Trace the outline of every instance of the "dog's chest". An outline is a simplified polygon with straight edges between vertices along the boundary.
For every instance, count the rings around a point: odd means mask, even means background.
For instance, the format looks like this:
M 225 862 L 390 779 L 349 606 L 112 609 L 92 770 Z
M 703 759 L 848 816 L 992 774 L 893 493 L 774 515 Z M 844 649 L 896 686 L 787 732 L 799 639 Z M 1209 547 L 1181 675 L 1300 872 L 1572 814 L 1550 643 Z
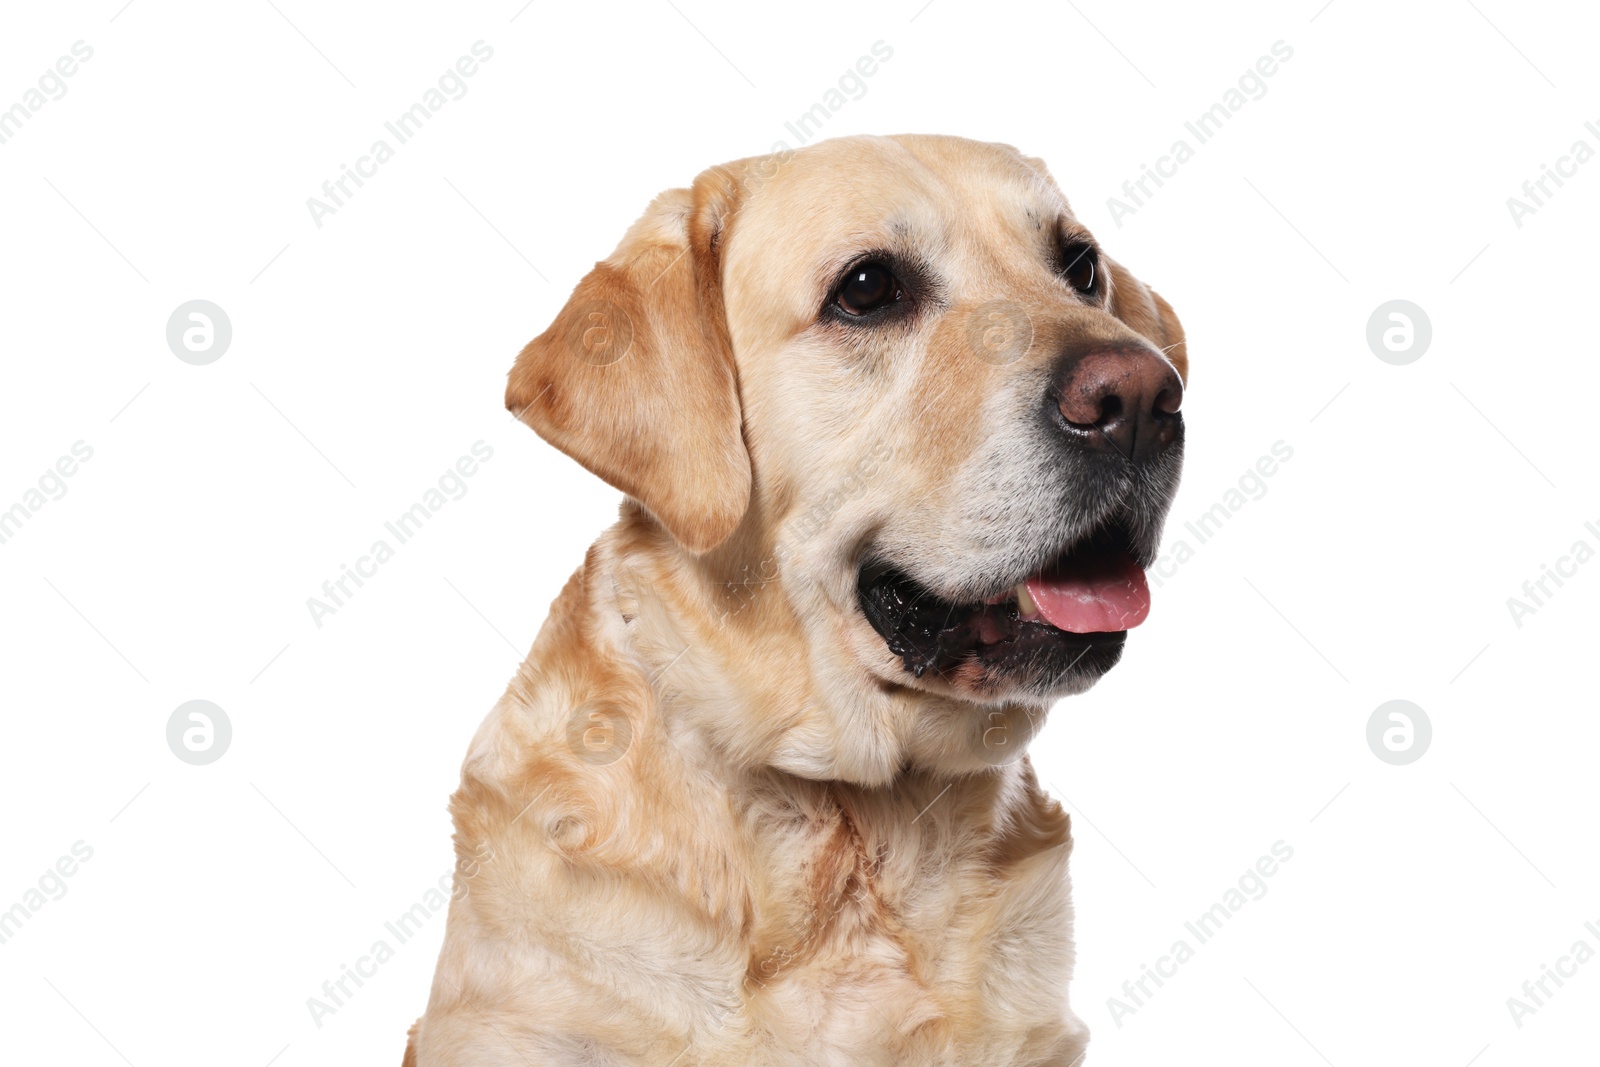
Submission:
M 984 942 L 986 933 L 1011 924 L 1018 906 L 993 891 L 993 874 L 981 857 L 954 847 L 931 826 L 886 836 L 838 811 L 829 816 L 799 821 L 767 852 L 745 980 L 746 1010 L 762 1046 L 787 1048 L 807 1064 L 899 1062 L 907 1056 L 934 1057 L 940 1063 L 960 1020 L 982 1017 L 996 996 L 1013 1005 L 1027 1003 L 1035 995 L 1019 989 L 1014 996 L 1004 987 L 1043 976 L 1037 972 L 1014 973 Z M 1040 947 L 1049 958 L 1052 938 L 1047 933 Z
M 769 855 L 746 978 L 747 1001 L 754 1015 L 780 1044 L 809 1049 L 822 1063 L 833 1050 L 889 1047 L 903 1034 L 942 1014 L 939 976 L 930 972 L 929 932 L 905 909 L 903 872 L 886 847 L 866 841 L 846 815 L 801 821 Z

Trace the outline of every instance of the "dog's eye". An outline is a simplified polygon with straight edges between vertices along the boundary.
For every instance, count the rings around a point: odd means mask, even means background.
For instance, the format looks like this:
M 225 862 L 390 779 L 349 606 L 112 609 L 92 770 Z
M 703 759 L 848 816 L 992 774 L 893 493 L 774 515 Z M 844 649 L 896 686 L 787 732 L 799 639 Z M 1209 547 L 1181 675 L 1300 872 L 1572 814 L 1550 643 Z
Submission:
M 1085 242 L 1068 240 L 1063 246 L 1059 260 L 1058 273 L 1077 291 L 1087 296 L 1097 297 L 1099 293 L 1100 274 L 1097 251 L 1094 246 Z
M 861 316 L 889 305 L 903 298 L 905 293 L 899 281 L 889 269 L 880 263 L 866 263 L 850 270 L 835 294 L 835 304 L 848 315 Z

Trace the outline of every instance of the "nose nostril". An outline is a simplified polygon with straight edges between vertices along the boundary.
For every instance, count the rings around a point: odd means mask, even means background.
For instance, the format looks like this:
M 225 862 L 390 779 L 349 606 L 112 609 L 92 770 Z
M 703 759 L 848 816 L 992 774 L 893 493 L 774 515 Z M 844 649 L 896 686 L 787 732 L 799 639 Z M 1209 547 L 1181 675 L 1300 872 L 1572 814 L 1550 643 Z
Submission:
M 1157 417 L 1175 415 L 1180 411 L 1183 397 L 1181 388 L 1177 389 L 1170 388 L 1162 390 L 1157 396 L 1153 406 L 1153 414 Z
M 1114 420 L 1123 413 L 1124 405 L 1120 396 L 1112 394 L 1102 398 L 1099 415 L 1096 425 L 1104 425 Z

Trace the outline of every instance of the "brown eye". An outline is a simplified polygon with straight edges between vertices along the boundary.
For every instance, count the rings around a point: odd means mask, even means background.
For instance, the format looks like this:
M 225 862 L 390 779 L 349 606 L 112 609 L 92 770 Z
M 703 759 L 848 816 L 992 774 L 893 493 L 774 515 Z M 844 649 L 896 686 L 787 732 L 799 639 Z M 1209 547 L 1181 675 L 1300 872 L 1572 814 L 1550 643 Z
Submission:
M 1069 241 L 1063 246 L 1058 273 L 1077 291 L 1087 296 L 1094 297 L 1098 295 L 1099 276 L 1098 257 L 1095 247 L 1087 243 Z
M 851 269 L 837 291 L 835 301 L 838 307 L 847 314 L 861 316 L 889 305 L 903 298 L 904 292 L 898 280 L 888 268 L 878 263 L 868 263 Z

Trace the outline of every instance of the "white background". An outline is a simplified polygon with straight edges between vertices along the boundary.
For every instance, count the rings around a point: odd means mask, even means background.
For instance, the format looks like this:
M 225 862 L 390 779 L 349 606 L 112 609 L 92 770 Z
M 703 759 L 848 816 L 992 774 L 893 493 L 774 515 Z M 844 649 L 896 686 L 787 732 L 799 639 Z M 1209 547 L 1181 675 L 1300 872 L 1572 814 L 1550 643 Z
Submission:
M 94 55 L 0 150 L 4 388 L 0 393 L 0 510 L 15 504 L 80 439 L 94 454 L 0 551 L 4 709 L 0 910 L 19 902 L 78 840 L 94 853 L 0 950 L 7 1061 L 94 1065 L 395 1063 L 425 997 L 444 920 L 438 916 L 319 1028 L 306 1005 L 451 866 L 446 800 L 471 733 L 532 641 L 550 600 L 615 511 L 616 495 L 505 416 L 500 397 L 509 363 L 656 192 L 721 161 L 766 151 L 880 39 L 894 52 L 825 132 L 942 132 L 1008 142 L 1043 158 L 1110 252 L 1172 300 L 1191 338 L 1188 463 L 1168 546 L 1279 440 L 1294 457 L 1161 587 L 1122 664 L 1089 695 L 1061 704 L 1034 750 L 1038 770 L 1074 814 L 1079 961 L 1073 1001 L 1094 1032 L 1091 1063 L 1556 1065 L 1593 1062 L 1600 961 L 1586 965 L 1518 1028 L 1505 1002 L 1600 922 L 1594 664 L 1600 561 L 1586 566 L 1517 627 L 1505 602 L 1600 521 L 1593 463 L 1596 160 L 1516 226 L 1505 202 L 1600 121 L 1593 12 L 1506 0 L 1196 5 L 904 3 L 789 7 L 650 0 L 608 11 L 537 0 L 434 5 L 103 1 L 7 8 L 0 37 L 0 107 L 10 107 L 79 39 Z M 319 629 L 305 604 L 480 439 L 495 451 L 455 500 Z M 480 39 L 494 57 L 320 229 L 305 204 Z M 1281 39 L 1294 56 L 1155 196 L 1117 226 L 1106 204 Z M 1213 941 L 1119 1026 L 1107 1005 L 1280 839 L 1295 853 Z M 1365 723 L 1379 703 L 1400 697 L 1426 709 L 1435 737 L 1419 762 L 1391 767 L 1368 750 Z M 1371 312 L 1396 297 L 1416 302 L 1432 320 L 1432 346 L 1407 367 L 1380 362 L 1364 337 Z M 232 747 L 209 767 L 180 763 L 164 740 L 172 709 L 199 697 L 231 717 Z M 167 316 L 197 297 L 226 309 L 234 340 L 211 366 L 183 364 L 166 346 Z

